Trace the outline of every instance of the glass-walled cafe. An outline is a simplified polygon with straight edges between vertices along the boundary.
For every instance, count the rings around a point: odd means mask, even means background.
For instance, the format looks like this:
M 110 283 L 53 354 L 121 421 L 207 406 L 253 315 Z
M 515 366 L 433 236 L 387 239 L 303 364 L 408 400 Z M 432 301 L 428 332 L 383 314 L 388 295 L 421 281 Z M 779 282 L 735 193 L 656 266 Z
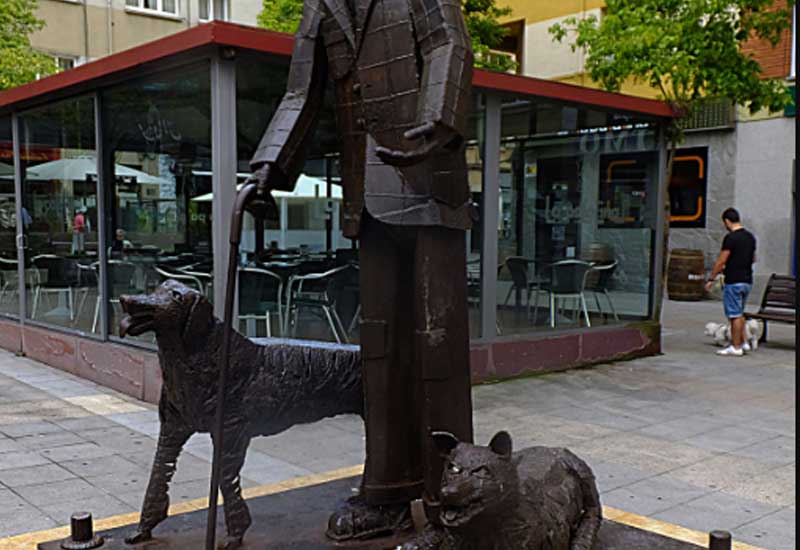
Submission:
M 166 279 L 176 279 L 206 295 L 221 317 L 230 212 L 235 191 L 249 177 L 249 161 L 286 87 L 291 37 L 223 23 L 211 23 L 0 94 L 0 309 L 4 346 L 18 333 L 23 352 L 27 333 L 48 334 L 84 345 L 105 345 L 147 355 L 156 346 L 152 333 L 119 339 L 120 295 L 149 292 Z M 659 183 L 664 174 L 662 125 L 671 112 L 663 103 L 513 76 L 476 71 L 466 148 L 471 194 L 480 216 L 465 238 L 473 361 L 483 362 L 483 378 L 502 373 L 489 364 L 507 352 L 524 362 L 559 340 L 569 349 L 593 342 L 609 356 L 658 348 L 652 327 L 653 298 L 658 280 L 661 218 Z M 358 243 L 341 235 L 343 182 L 339 170 L 339 138 L 329 100 L 318 123 L 303 170 L 292 192 L 276 191 L 277 217 L 264 221 L 246 216 L 238 276 L 238 328 L 243 334 L 358 344 L 360 315 Z M 565 365 L 589 362 L 597 354 L 580 358 L 559 352 Z M 578 342 L 592 333 L 604 336 Z

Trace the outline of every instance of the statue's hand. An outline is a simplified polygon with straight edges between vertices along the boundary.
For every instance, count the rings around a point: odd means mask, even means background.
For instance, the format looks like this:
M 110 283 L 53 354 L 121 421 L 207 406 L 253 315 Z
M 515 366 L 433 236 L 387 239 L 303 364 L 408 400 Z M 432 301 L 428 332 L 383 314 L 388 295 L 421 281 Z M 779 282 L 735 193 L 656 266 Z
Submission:
M 448 146 L 457 141 L 458 136 L 455 131 L 440 124 L 428 122 L 404 132 L 404 139 L 419 142 L 409 151 L 395 150 L 380 146 L 376 148 L 376 155 L 386 164 L 397 166 L 408 166 L 421 162 L 433 152 L 441 148 Z
M 258 191 L 258 195 L 263 196 L 269 194 L 271 187 L 271 165 L 268 163 L 264 163 L 252 173 L 247 182 L 253 182 L 257 184 Z
M 274 171 L 269 163 L 265 163 L 256 169 L 248 179 L 248 183 L 256 183 L 256 195 L 245 208 L 253 215 L 258 218 L 265 219 L 277 219 L 277 206 L 271 193 L 273 186 L 272 178 L 274 177 Z

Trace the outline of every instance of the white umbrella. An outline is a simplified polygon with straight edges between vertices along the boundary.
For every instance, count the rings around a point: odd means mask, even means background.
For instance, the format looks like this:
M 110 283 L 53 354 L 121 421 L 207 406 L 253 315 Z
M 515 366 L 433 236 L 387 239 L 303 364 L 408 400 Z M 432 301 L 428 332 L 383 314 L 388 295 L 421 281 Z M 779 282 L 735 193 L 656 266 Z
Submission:
M 61 159 L 37 165 L 27 172 L 27 180 L 75 180 L 80 181 L 85 180 L 87 175 L 97 176 L 97 160 L 93 157 L 76 157 L 78 158 Z M 114 169 L 116 177 L 135 177 L 137 183 L 152 184 L 167 184 L 172 183 L 165 179 L 119 164 L 115 164 Z
M 280 191 L 273 191 L 272 195 L 276 198 L 326 198 L 327 182 L 321 178 L 312 177 L 301 174 L 298 179 L 292 192 Z M 196 202 L 211 202 L 213 199 L 213 193 L 207 193 L 196 197 L 190 200 Z M 342 199 L 342 190 L 341 185 L 336 184 L 332 186 L 332 199 Z M 237 184 L 237 191 L 241 190 L 244 184 Z M 195 175 L 210 175 L 210 173 L 203 173 L 195 172 Z
M 13 176 L 14 172 L 14 167 L 11 165 L 4 163 L 0 162 L 0 177 L 5 176 Z

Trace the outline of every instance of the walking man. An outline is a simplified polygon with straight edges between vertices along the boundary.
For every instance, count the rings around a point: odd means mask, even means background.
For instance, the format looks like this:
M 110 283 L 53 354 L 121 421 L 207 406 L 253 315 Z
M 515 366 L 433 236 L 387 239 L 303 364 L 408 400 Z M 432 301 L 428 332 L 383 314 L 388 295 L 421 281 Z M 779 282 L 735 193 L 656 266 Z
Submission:
M 724 273 L 723 302 L 725 314 L 730 321 L 731 345 L 716 352 L 720 355 L 742 356 L 745 351 L 749 351 L 749 345 L 745 340 L 745 323 L 744 310 L 747 298 L 752 288 L 753 279 L 752 266 L 755 261 L 756 240 L 753 234 L 742 226 L 739 212 L 733 208 L 727 208 L 722 215 L 722 219 L 728 232 L 723 241 L 722 248 L 705 288 L 709 291 L 719 273 Z
M 422 496 L 430 522 L 439 522 L 439 486 L 444 465 L 430 437 L 431 431 L 447 430 L 466 442 L 472 439 L 465 234 L 473 219 L 464 148 L 464 132 L 470 107 L 473 54 L 458 0 L 305 0 L 302 20 L 295 41 L 286 94 L 272 119 L 250 164 L 261 187 L 270 190 L 291 190 L 303 165 L 303 154 L 322 106 L 326 80 L 331 78 L 335 92 L 337 125 L 341 136 L 341 170 L 344 201 L 344 236 L 358 240 L 362 315 L 360 334 L 365 392 L 366 460 L 360 491 L 331 516 L 327 535 L 339 542 L 398 532 L 412 527 L 409 502 Z

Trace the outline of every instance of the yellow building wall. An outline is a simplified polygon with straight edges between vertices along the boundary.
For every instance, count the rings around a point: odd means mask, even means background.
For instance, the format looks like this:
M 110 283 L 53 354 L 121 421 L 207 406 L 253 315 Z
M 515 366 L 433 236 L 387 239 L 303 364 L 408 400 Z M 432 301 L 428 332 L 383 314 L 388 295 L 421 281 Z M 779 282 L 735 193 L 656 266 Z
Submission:
M 498 6 L 506 6 L 512 9 L 512 16 L 505 18 L 509 21 L 524 19 L 527 24 L 573 15 L 585 11 L 601 8 L 605 6 L 605 2 L 601 0 L 498 0 Z
M 513 13 L 505 18 L 503 22 L 524 20 L 523 55 L 521 62 L 521 72 L 525 75 L 594 88 L 602 88 L 599 84 L 593 81 L 585 72 L 584 54 L 581 50 L 573 52 L 570 45 L 574 41 L 574 37 L 567 36 L 561 43 L 554 41 L 548 30 L 553 24 L 558 23 L 571 16 L 592 15 L 599 17 L 606 2 L 602 0 L 499 0 L 497 5 L 510 7 Z M 651 98 L 658 98 L 659 92 L 645 83 L 636 82 L 631 79 L 623 85 L 621 92 L 636 96 Z

